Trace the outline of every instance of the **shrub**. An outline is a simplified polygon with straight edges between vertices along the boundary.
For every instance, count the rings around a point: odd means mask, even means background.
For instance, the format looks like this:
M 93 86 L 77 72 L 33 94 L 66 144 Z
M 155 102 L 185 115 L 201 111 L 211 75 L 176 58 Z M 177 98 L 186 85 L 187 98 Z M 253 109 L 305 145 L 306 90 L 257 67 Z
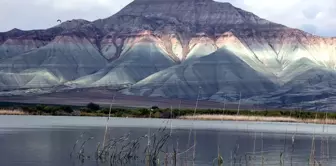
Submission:
M 87 106 L 87 108 L 91 110 L 96 111 L 100 110 L 100 106 L 97 104 L 91 102 L 91 104 L 90 102 Z
M 153 114 L 152 115 L 150 118 L 160 118 L 161 117 L 161 113 L 160 112 L 156 112 Z
M 160 108 L 157 106 L 152 106 L 151 109 L 154 110 L 158 110 Z
M 145 116 L 150 114 L 150 111 L 147 109 L 140 109 L 138 110 L 140 113 L 140 115 Z
M 281 112 L 277 111 L 271 111 L 267 112 L 266 116 L 269 116 L 278 117 L 282 115 Z
M 43 105 L 37 105 L 36 108 L 36 110 L 41 111 L 45 110 L 45 106 Z

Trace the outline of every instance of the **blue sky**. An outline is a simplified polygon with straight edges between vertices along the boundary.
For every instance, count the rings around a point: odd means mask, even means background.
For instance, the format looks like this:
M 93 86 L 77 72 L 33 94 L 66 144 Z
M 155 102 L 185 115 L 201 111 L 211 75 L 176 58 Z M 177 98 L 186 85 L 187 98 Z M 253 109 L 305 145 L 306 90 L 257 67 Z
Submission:
M 132 1 L 133 0 L 48 0 L 0 0 L 0 31 L 7 31 L 14 28 L 17 28 L 25 30 L 34 29 L 42 29 L 54 26 L 57 19 L 66 20 L 77 18 L 85 19 L 91 21 L 100 18 L 105 18 L 113 14 Z M 235 6 L 251 12 L 261 17 L 271 21 L 283 24 L 287 26 L 304 30 L 311 33 L 323 36 L 336 36 L 336 0 L 253 0 L 218 0 L 216 1 L 229 2 Z

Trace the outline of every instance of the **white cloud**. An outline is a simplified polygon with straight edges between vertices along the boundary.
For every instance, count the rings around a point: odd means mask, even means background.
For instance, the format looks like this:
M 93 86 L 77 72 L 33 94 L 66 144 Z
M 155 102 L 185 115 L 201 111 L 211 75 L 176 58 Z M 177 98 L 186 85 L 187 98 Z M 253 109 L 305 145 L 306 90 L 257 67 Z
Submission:
M 274 1 L 266 0 L 244 0 L 243 3 L 247 6 L 252 7 L 259 10 L 259 9 L 263 10 L 267 10 L 277 8 L 276 12 L 290 8 L 294 6 L 299 3 L 300 3 L 300 0 L 283 0 L 279 1 L 273 0 Z
M 307 31 L 320 35 L 329 36 L 336 36 L 336 0 L 234 0 L 236 1 L 228 0 L 216 0 L 218 1 L 233 2 L 234 5 L 248 11 L 250 11 L 259 16 L 274 22 L 280 23 L 290 27 L 296 28 L 300 28 Z
M 26 30 L 33 29 L 42 29 L 51 27 L 56 25 L 56 20 L 59 19 L 64 20 L 79 19 L 84 19 L 92 21 L 97 19 L 104 18 L 108 17 L 115 13 L 126 5 L 132 1 L 130 0 L 125 0 L 121 1 L 117 0 L 28 0 L 0 0 L 0 32 L 9 30 L 15 28 Z
M 132 1 L 132 0 L 56 0 L 0 0 L 0 23 L 0 31 L 6 31 L 13 28 L 26 29 L 34 29 L 47 28 L 55 25 L 57 19 L 65 20 L 81 18 L 92 21 L 96 19 L 109 17 L 113 14 Z M 216 0 L 221 1 L 229 2 L 238 7 L 254 13 L 263 18 L 295 28 L 301 28 L 310 32 L 322 35 L 336 36 L 336 4 L 335 0 Z
M 121 2 L 117 2 L 116 0 L 113 1 L 109 0 L 56 0 L 38 0 L 41 2 L 47 4 L 52 4 L 52 5 L 55 9 L 64 10 L 89 10 L 92 8 L 103 8 L 106 10 L 115 11 L 123 7 L 123 4 L 128 1 Z

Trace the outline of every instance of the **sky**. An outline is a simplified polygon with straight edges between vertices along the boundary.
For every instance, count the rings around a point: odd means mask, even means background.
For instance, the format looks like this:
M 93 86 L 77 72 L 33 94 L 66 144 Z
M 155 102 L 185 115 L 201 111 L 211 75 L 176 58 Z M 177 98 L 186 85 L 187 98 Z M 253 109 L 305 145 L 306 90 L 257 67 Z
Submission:
M 37 29 L 44 29 L 57 25 L 57 19 L 65 20 L 78 19 L 85 19 L 90 21 L 111 16 L 133 0 L 0 0 L 0 32 L 7 31 L 16 28 L 24 30 Z M 324 36 L 331 36 L 336 37 L 336 0 L 217 0 L 215 1 L 230 2 L 235 6 L 255 14 L 262 18 L 294 28 L 298 28 L 313 34 Z

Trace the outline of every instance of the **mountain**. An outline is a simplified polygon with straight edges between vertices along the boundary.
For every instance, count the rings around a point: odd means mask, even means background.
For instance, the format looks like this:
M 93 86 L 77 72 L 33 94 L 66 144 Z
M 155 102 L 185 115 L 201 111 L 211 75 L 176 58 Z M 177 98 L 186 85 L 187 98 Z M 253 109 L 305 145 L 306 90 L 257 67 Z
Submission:
M 91 87 L 110 86 L 118 88 L 126 85 L 130 85 L 134 84 L 150 75 L 172 66 L 175 64 L 174 60 L 156 46 L 154 42 L 148 41 L 142 41 L 134 44 L 130 50 L 126 52 L 120 57 L 111 63 L 106 67 L 95 73 L 91 75 L 86 76 L 70 82 L 65 85 L 71 85 L 75 87 Z
M 202 93 L 202 97 L 208 98 L 217 93 L 225 93 L 232 94 L 240 92 L 246 95 L 243 97 L 258 95 L 261 93 L 271 92 L 276 90 L 276 85 L 266 77 L 253 69 L 239 58 L 227 48 L 224 47 L 211 54 L 182 64 L 162 71 L 152 75 L 141 81 L 135 84 L 130 88 L 125 91 L 131 94 L 138 94 L 152 96 L 163 96 L 179 98 L 193 98 L 197 99 L 198 93 Z
M 16 29 L 0 34 L 0 89 L 8 91 L 30 89 L 65 87 L 75 88 L 109 87 L 120 89 L 123 94 L 156 97 L 196 99 L 199 95 L 203 99 L 221 101 L 225 100 L 238 101 L 240 95 L 245 102 L 258 103 L 279 107 L 290 107 L 295 106 L 299 103 L 306 103 L 308 107 L 313 108 L 320 103 L 329 103 L 329 105 L 336 105 L 331 99 L 335 95 L 336 38 L 326 38 L 317 36 L 260 18 L 252 13 L 235 7 L 229 3 L 223 3 L 210 0 L 135 0 L 111 17 L 90 22 L 85 20 L 70 20 L 51 28 L 44 30 L 23 31 Z

